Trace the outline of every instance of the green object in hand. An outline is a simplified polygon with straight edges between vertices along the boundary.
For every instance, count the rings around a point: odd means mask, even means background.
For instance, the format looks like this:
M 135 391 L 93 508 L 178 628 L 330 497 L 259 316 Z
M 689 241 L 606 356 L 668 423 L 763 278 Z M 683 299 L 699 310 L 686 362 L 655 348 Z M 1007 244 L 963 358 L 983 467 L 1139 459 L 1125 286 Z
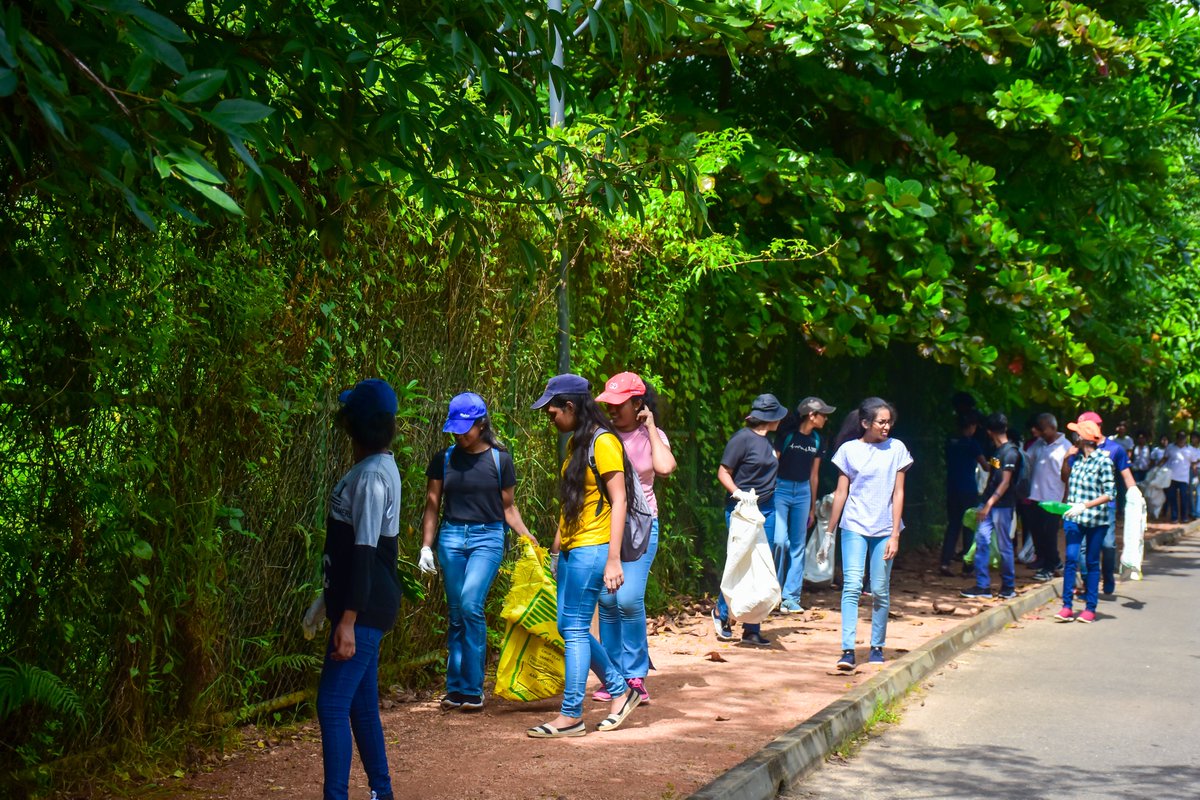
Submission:
M 962 521 L 963 526 L 972 531 L 976 530 L 978 526 L 978 513 L 981 507 L 973 507 L 967 509 L 964 513 Z
M 1053 501 L 1042 501 L 1037 504 L 1043 509 L 1051 514 L 1062 515 L 1073 506 L 1072 504 L 1063 502 Z

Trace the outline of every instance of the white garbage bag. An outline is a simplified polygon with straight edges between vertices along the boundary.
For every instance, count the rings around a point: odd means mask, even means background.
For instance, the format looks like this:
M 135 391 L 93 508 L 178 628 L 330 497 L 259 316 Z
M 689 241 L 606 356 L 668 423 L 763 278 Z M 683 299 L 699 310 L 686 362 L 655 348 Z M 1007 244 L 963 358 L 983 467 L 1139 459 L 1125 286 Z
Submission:
M 1144 552 L 1144 540 L 1147 523 L 1147 512 L 1146 503 L 1140 491 L 1136 487 L 1129 490 L 1126 495 L 1124 516 L 1123 543 L 1121 558 L 1121 572 L 1128 571 L 1130 579 L 1135 580 L 1142 580 L 1142 563 Z
M 834 559 L 832 553 L 823 564 L 818 563 L 817 555 L 822 543 L 832 510 L 833 494 L 829 493 L 818 501 L 816 515 L 816 524 L 808 539 L 806 550 L 804 580 L 815 584 L 832 582 L 834 572 Z
M 977 490 L 981 495 L 986 489 L 989 478 L 989 472 L 981 466 L 977 464 L 975 468 L 975 479 L 977 487 Z
M 1164 466 L 1159 466 L 1150 470 L 1143 482 L 1139 485 L 1143 493 L 1149 514 L 1155 518 L 1160 518 L 1166 503 L 1165 489 L 1169 487 L 1171 482 L 1169 470 Z
M 732 513 L 728 533 L 726 562 L 721 583 L 721 590 L 729 606 L 732 617 L 743 623 L 758 623 L 765 619 L 780 601 L 781 591 L 764 528 L 764 518 L 758 508 L 754 493 L 750 492 L 748 498 L 740 501 Z

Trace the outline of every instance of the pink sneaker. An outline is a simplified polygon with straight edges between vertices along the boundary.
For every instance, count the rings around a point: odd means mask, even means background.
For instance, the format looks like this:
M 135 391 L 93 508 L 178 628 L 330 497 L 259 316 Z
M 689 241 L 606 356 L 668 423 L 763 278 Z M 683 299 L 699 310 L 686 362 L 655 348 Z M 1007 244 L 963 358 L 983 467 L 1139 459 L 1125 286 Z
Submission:
M 636 691 L 641 697 L 640 704 L 645 705 L 649 703 L 650 699 L 650 695 L 645 687 L 643 678 L 632 678 L 627 681 L 628 685 Z
M 1071 608 L 1064 606 L 1054 617 L 1055 622 L 1074 622 L 1075 617 Z
M 592 700 L 599 702 L 608 702 L 612 700 L 612 696 L 604 689 L 601 689 L 594 692 L 592 696 Z
M 1096 619 L 1096 615 L 1094 611 L 1089 610 L 1085 610 L 1078 615 L 1077 620 L 1082 623 L 1093 623 Z

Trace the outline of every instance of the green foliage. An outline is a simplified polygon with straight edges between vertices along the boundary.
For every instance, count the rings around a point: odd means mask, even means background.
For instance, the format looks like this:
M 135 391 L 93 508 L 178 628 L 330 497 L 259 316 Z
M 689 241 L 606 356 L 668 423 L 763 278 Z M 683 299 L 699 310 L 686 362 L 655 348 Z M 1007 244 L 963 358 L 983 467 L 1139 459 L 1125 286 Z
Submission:
M 57 676 L 33 665 L 9 659 L 9 663 L 0 665 L 0 722 L 8 719 L 27 706 L 39 706 L 47 711 L 57 713 L 81 723 L 85 720 L 83 707 L 77 694 Z
M 516 459 L 521 511 L 544 542 L 554 533 L 557 437 L 529 405 L 555 367 L 557 264 L 569 264 L 574 369 L 594 379 L 632 368 L 658 384 L 680 470 L 660 485 L 663 524 L 650 603 L 663 606 L 675 592 L 709 592 L 724 554 L 716 460 L 752 396 L 769 389 L 789 403 L 815 393 L 846 409 L 870 393 L 898 402 L 902 437 L 917 456 L 906 514 L 912 542 L 941 524 L 939 460 L 949 392 L 970 387 L 989 408 L 1035 405 L 1073 413 L 1081 406 L 1192 409 L 1200 392 L 1197 229 L 1200 218 L 1200 24 L 1195 13 L 1165 1 L 1092 8 L 1066 2 L 606 2 L 597 14 L 576 1 L 560 16 L 533 2 L 233 4 L 65 0 L 0 5 L 0 171 L 8 188 L 0 209 L 0 376 L 0 653 L 5 654 L 0 771 L 105 746 L 179 748 L 228 714 L 311 687 L 324 642 L 302 640 L 298 621 L 317 591 L 326 495 L 350 459 L 345 440 L 330 427 L 338 390 L 369 374 L 388 378 L 402 397 L 396 453 L 405 485 L 401 553 L 406 605 L 382 656 L 388 682 L 435 681 L 446 626 L 440 585 L 415 571 L 425 463 L 445 441 L 437 423 L 451 394 L 479 390 Z M 567 124 L 551 130 L 542 111 L 550 76 L 569 90 Z M 555 37 L 565 38 L 567 69 L 552 70 L 544 54 Z M 493 619 L 506 583 L 501 574 L 488 605 Z

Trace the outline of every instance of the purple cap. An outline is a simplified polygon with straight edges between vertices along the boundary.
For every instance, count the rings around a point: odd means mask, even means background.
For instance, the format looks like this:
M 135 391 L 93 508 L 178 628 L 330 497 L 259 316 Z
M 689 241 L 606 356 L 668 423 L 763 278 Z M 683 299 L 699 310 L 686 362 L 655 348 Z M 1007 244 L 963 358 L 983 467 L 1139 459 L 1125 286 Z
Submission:
M 443 431 L 455 434 L 463 434 L 470 430 L 476 420 L 487 415 L 488 411 L 485 401 L 477 394 L 468 392 L 455 395 L 449 403 L 448 412 Z
M 590 383 L 583 377 L 568 373 L 558 375 L 550 379 L 543 394 L 532 404 L 531 409 L 542 409 L 554 396 L 562 394 L 590 394 Z
M 353 417 L 360 419 L 376 414 L 388 414 L 394 416 L 398 410 L 398 400 L 393 388 L 384 380 L 376 378 L 361 380 L 354 388 L 340 392 L 339 401 Z

